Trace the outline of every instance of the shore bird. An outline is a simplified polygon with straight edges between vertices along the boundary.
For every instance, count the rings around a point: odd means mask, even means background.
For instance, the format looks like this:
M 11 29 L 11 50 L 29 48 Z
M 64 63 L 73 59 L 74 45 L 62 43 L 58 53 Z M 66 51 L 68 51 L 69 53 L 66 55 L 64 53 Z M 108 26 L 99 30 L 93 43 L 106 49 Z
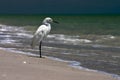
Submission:
M 47 36 L 51 29 L 51 24 L 49 23 L 55 22 L 53 23 L 58 23 L 58 22 L 53 20 L 52 18 L 48 17 L 47 17 L 43 20 L 42 25 L 39 26 L 39 27 L 34 34 L 33 38 L 32 39 L 31 47 L 34 48 L 37 42 L 39 42 L 39 49 L 40 59 L 42 57 L 41 52 L 41 48 L 42 42 L 45 37 L 47 37 Z

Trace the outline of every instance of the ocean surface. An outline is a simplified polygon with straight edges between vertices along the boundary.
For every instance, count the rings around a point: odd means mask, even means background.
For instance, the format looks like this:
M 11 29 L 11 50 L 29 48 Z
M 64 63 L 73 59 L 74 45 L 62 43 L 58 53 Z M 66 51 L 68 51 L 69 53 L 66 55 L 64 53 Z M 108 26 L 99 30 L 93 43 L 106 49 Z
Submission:
M 120 15 L 75 15 L 77 16 L 69 15 L 57 15 L 53 16 L 52 14 L 53 19 L 58 20 L 60 24 L 52 24 L 52 28 L 51 32 L 43 42 L 42 47 L 42 55 L 45 56 L 59 60 L 68 61 L 72 62 L 71 66 L 75 65 L 80 68 L 84 68 L 108 73 L 113 74 L 120 76 L 120 21 Z M 39 56 L 39 52 L 38 48 L 39 42 L 36 46 L 35 49 L 31 49 L 31 40 L 35 31 L 41 23 L 42 21 L 47 15 L 42 16 L 38 15 L 28 15 L 30 16 L 24 15 L 0 15 L 0 48 L 5 50 L 12 51 L 21 52 L 25 54 L 31 54 Z

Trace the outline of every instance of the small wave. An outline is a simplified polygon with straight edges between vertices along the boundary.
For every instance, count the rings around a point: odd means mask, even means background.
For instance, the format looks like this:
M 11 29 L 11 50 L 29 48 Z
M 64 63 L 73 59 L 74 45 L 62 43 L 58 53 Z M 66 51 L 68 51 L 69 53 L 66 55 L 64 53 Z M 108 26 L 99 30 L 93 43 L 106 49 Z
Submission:
M 10 31 L 15 31 L 20 32 L 22 29 L 22 27 L 13 26 L 3 25 L 0 24 L 0 31 L 5 31 L 3 32 Z
M 60 54 L 63 54 L 68 55 L 72 53 L 69 53 L 63 52 Z
M 23 27 L 11 26 L 4 25 L 0 25 L 0 33 L 1 31 L 0 35 L 1 41 L 0 39 L 0 44 L 9 44 L 7 43 L 12 44 L 16 42 L 18 43 L 16 44 L 21 43 L 19 40 L 25 38 L 25 39 L 29 38 L 33 38 L 31 37 L 34 36 L 28 33 L 27 32 L 29 31 L 25 31 Z
M 32 38 L 33 36 L 33 35 L 25 33 L 16 33 L 17 36 L 21 37 L 25 37 Z
M 82 43 L 91 43 L 93 41 L 86 39 L 80 39 L 80 36 L 71 36 L 60 34 L 51 34 L 53 35 L 48 35 L 48 38 L 51 38 L 63 43 L 72 44 L 76 45 Z
M 117 37 L 110 35 L 106 35 L 106 37 L 105 35 L 103 39 L 115 39 Z
M 0 40 L 0 43 L 3 44 L 8 44 L 12 43 L 12 44 L 16 42 L 16 40 L 12 40 L 9 39 L 5 40 Z

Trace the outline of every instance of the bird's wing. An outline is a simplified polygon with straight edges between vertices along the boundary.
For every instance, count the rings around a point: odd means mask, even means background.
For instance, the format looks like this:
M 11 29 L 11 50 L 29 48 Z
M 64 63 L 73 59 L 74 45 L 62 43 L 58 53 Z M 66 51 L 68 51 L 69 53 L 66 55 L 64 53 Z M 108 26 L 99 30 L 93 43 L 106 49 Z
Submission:
M 31 47 L 34 48 L 37 42 L 41 41 L 45 35 L 44 28 L 43 24 L 42 26 L 39 27 L 35 33 L 32 39 Z
M 31 45 L 32 49 L 35 47 L 36 41 L 36 37 L 38 36 L 34 35 L 32 39 Z

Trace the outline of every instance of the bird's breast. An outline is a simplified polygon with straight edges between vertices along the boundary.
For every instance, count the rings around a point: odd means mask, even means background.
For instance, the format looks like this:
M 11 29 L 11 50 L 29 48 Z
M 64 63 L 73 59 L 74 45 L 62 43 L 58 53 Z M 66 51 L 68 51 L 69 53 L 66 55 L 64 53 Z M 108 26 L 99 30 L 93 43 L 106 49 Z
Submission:
M 47 25 L 45 30 L 47 34 L 50 32 L 51 28 L 50 24 L 48 27 Z

